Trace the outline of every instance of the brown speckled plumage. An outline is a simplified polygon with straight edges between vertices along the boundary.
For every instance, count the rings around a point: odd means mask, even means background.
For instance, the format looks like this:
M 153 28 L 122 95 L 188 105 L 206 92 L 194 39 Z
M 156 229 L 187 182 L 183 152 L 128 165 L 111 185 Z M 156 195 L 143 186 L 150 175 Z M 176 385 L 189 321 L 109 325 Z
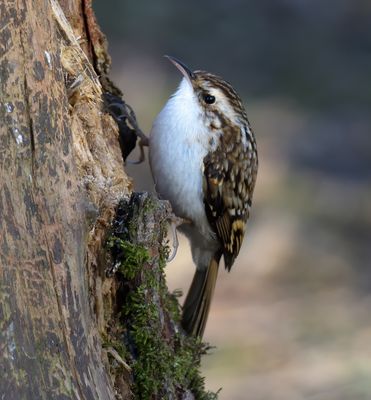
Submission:
M 238 118 L 238 122 L 232 121 L 226 115 L 221 113 L 216 106 L 207 107 L 207 115 L 211 122 L 210 127 L 218 138 L 218 144 L 215 150 L 209 153 L 204 159 L 204 171 L 203 188 L 206 213 L 209 221 L 221 243 L 226 268 L 230 270 L 234 261 L 238 254 L 243 240 L 246 224 L 249 217 L 252 197 L 257 175 L 258 161 L 256 142 L 241 100 L 231 85 L 219 77 L 203 71 L 195 71 L 195 84 L 200 88 L 199 93 L 200 98 L 208 87 L 214 87 L 219 89 L 228 100 Z M 218 124 L 215 124 L 214 120 L 218 120 Z

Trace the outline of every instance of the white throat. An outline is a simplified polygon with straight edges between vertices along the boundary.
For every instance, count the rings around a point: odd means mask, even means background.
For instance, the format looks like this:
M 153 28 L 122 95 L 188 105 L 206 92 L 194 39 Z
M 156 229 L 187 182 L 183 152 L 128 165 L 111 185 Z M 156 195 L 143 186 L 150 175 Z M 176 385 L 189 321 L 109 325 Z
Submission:
M 162 198 L 169 200 L 176 215 L 194 221 L 205 235 L 210 235 L 204 207 L 202 190 L 203 172 L 203 161 L 208 152 L 211 133 L 204 122 L 201 107 L 190 83 L 183 78 L 176 92 L 168 101 L 155 120 L 153 124 L 150 136 L 150 163 L 156 186 L 156 190 Z

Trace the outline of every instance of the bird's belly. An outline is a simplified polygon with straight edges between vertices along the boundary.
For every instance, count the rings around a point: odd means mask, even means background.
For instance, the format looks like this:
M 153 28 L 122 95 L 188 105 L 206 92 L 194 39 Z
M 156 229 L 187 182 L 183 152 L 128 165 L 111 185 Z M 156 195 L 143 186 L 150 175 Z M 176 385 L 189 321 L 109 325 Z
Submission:
M 187 139 L 183 141 L 172 138 L 171 151 L 167 141 L 163 141 L 151 140 L 150 147 L 150 157 L 151 167 L 157 191 L 161 198 L 169 200 L 172 206 L 174 213 L 178 216 L 192 221 L 197 225 L 205 227 L 208 226 L 203 200 L 202 188 L 203 166 L 203 159 L 205 156 L 205 151 L 198 143 L 187 143 Z

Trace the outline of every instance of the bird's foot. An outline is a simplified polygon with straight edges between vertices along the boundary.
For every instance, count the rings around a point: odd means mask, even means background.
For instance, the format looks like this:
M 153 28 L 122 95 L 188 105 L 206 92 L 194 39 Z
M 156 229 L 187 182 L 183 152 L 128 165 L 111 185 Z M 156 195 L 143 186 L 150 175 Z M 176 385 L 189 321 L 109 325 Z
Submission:
M 139 159 L 135 161 L 127 161 L 128 163 L 133 164 L 138 164 L 142 163 L 145 159 L 144 147 L 149 147 L 149 139 L 143 132 L 140 128 L 137 121 L 136 116 L 133 110 L 130 105 L 125 102 L 120 98 L 114 96 L 114 95 L 107 93 L 105 96 L 106 102 L 106 106 L 109 112 L 119 126 L 125 123 L 128 128 L 130 132 L 134 133 L 137 138 L 139 138 L 139 143 L 138 143 L 140 152 Z M 125 162 L 128 154 L 125 154 L 124 158 Z M 135 147 L 136 138 L 135 138 L 133 147 Z
M 170 225 L 170 229 L 172 234 L 172 246 L 173 250 L 172 251 L 168 257 L 167 262 L 171 262 L 175 257 L 179 246 L 179 242 L 177 234 L 177 227 L 186 223 L 191 223 L 188 220 L 178 217 L 173 214 L 169 216 Z

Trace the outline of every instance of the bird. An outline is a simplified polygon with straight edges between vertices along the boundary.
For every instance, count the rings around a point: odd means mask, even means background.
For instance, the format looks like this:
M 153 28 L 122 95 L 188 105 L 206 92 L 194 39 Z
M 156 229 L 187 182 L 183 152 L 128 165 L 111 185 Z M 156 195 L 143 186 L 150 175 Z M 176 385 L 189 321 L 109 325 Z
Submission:
M 183 76 L 178 88 L 166 103 L 153 122 L 149 138 L 149 160 L 156 191 L 161 199 L 168 200 L 176 217 L 182 218 L 177 229 L 188 238 L 196 270 L 182 309 L 181 325 L 186 334 L 197 337 L 203 336 L 217 279 L 220 261 L 223 256 L 225 268 L 230 271 L 241 247 L 252 204 L 252 199 L 258 171 L 258 155 L 255 137 L 241 99 L 230 83 L 218 76 L 202 70 L 191 71 L 184 63 L 172 56 L 165 56 L 180 71 Z

